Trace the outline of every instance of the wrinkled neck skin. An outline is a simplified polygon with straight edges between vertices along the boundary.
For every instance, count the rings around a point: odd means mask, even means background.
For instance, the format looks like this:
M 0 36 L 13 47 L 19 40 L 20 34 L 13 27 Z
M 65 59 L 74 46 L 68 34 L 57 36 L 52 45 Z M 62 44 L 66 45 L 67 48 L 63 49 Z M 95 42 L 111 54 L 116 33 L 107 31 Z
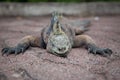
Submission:
M 48 39 L 47 47 L 47 51 L 51 53 L 62 57 L 67 56 L 67 53 L 70 51 L 72 46 L 68 37 L 62 29 L 60 24 L 58 22 L 53 25 L 53 30 L 50 35 Z

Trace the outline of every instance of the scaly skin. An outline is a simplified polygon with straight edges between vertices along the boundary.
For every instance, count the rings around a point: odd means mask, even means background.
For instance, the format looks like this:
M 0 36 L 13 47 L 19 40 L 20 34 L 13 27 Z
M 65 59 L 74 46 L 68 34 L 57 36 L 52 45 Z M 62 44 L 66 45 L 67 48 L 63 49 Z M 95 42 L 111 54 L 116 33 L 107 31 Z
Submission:
M 89 53 L 98 54 L 104 56 L 110 56 L 112 54 L 112 50 L 108 48 L 99 48 L 91 37 L 86 35 L 83 35 L 81 34 L 88 30 L 88 27 L 87 27 L 89 23 L 89 21 L 84 23 L 84 21 L 83 20 L 83 24 L 77 25 L 72 25 L 77 22 L 75 21 L 72 22 L 65 18 L 61 16 L 62 15 L 56 12 L 55 11 L 52 15 L 52 17 L 50 25 L 44 28 L 43 29 L 41 33 L 41 36 L 27 36 L 22 39 L 16 46 L 12 47 L 6 47 L 2 49 L 2 55 L 16 54 L 16 55 L 20 53 L 24 53 L 29 47 L 38 47 L 47 49 L 47 51 L 58 56 L 64 57 L 68 56 L 67 55 L 71 50 L 71 48 L 84 46 L 89 52 Z
M 62 31 L 58 32 L 60 31 L 55 32 L 57 31 L 54 32 L 54 31 L 50 34 L 50 38 L 49 36 L 47 46 L 47 51 L 48 51 L 54 54 L 59 55 L 64 55 L 71 50 L 72 44 L 71 44 L 69 39 L 67 35 Z

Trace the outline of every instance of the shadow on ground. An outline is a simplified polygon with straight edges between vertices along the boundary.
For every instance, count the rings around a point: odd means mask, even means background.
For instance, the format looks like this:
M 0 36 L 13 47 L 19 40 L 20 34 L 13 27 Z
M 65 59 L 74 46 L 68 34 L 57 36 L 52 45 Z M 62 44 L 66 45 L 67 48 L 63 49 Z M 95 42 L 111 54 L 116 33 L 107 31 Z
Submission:
M 21 54 L 16 56 L 12 55 L 8 56 L 8 57 L 0 55 L 0 80 L 120 80 L 120 16 L 111 16 L 107 17 L 103 16 L 105 17 L 100 17 L 99 20 L 93 17 L 85 18 L 92 21 L 92 26 L 91 26 L 89 31 L 84 34 L 86 34 L 90 35 L 96 42 L 100 47 L 108 47 L 112 49 L 114 54 L 110 57 L 102 57 L 98 55 L 88 54 L 88 53 L 85 49 L 79 48 L 75 48 L 69 53 L 68 58 L 63 58 L 55 56 L 46 52 L 46 50 L 37 48 L 31 48 L 24 53 L 26 54 Z M 23 37 L 27 35 L 40 35 L 40 32 L 44 25 L 45 25 L 50 22 L 49 21 L 49 17 L 31 17 L 27 18 L 21 17 L 1 17 L 0 20 L 0 51 L 5 45 L 13 46 Z M 68 17 L 71 19 L 82 19 L 84 18 L 76 17 Z

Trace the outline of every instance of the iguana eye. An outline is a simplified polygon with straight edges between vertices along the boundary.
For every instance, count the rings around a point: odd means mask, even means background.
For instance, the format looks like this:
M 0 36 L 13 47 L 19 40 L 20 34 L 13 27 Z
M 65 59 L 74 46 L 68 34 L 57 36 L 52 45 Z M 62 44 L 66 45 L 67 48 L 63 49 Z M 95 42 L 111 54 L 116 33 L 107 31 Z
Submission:
M 56 47 L 55 46 L 52 42 L 52 47 Z

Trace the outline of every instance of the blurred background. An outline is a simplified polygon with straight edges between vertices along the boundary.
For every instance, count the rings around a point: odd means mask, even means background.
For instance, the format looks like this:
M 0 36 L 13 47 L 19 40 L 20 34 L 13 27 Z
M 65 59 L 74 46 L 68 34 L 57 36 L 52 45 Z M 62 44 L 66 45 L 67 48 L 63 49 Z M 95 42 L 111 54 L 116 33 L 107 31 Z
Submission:
M 120 0 L 0 0 L 0 2 L 101 2 L 102 1 L 107 2 L 111 2 L 115 1 L 120 2 Z
M 71 21 L 79 27 L 81 19 L 82 20 L 90 20 L 91 23 L 90 30 L 85 33 L 86 34 L 92 37 L 98 45 L 102 48 L 109 48 L 113 50 L 113 55 L 110 56 L 112 57 L 104 57 L 97 55 L 88 54 L 88 53 L 89 52 L 84 49 L 80 48 L 71 49 L 73 50 L 69 53 L 67 58 L 63 58 L 47 53 L 47 51 L 43 49 L 37 48 L 31 48 L 24 53 L 26 54 L 20 54 L 16 56 L 14 54 L 9 56 L 2 56 L 0 52 L 0 80 L 120 80 L 120 0 L 0 0 L 0 50 L 1 50 L 8 45 L 9 46 L 14 46 L 24 37 L 28 35 L 35 35 L 40 36 L 41 34 L 40 33 L 44 27 L 48 26 L 50 23 L 51 14 L 53 11 L 57 11 L 63 14 L 71 23 Z
M 53 11 L 57 11 L 61 13 L 66 15 L 81 16 L 91 16 L 108 15 L 119 15 L 120 13 L 120 0 L 0 0 L 0 16 L 37 16 L 50 15 Z
M 120 13 L 120 0 L 0 0 L 0 16 L 37 16 L 50 15 L 53 11 L 57 11 L 63 14 L 67 15 L 82 16 L 91 16 L 108 15 L 119 15 Z

